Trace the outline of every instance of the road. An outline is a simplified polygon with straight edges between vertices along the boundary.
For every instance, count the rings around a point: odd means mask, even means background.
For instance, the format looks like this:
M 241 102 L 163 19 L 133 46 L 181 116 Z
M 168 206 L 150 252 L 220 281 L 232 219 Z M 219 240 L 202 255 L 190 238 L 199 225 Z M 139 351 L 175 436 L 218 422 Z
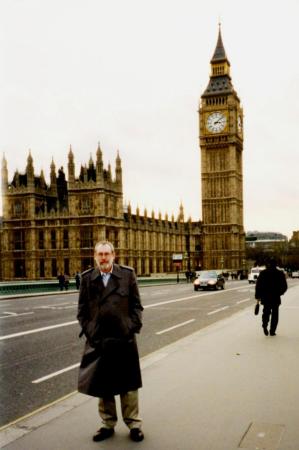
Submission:
M 78 367 L 85 339 L 79 339 L 78 335 L 80 330 L 76 318 L 78 293 L 60 293 L 54 296 L 46 296 L 4 300 L 0 301 L 0 305 L 1 397 L 2 410 L 0 420 L 0 427 L 11 422 L 76 390 Z M 253 306 L 254 288 L 245 281 L 232 281 L 227 283 L 224 291 L 209 292 L 205 291 L 194 292 L 192 284 L 169 285 L 145 287 L 140 289 L 144 311 L 144 325 L 138 339 L 140 357 L 144 356 L 217 321 L 229 316 L 246 307 Z

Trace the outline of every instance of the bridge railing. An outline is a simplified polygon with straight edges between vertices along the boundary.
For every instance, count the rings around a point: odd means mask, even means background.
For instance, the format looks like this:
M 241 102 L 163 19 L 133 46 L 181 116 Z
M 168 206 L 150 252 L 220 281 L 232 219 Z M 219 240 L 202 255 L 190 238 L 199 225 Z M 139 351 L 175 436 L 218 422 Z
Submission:
M 62 292 L 57 280 L 42 280 L 40 281 L 22 281 L 0 282 L 0 296 L 35 294 L 42 293 L 47 293 Z M 138 285 L 141 286 L 162 285 L 165 284 L 177 284 L 177 274 L 170 274 L 162 276 L 155 277 L 138 277 Z M 72 291 L 77 291 L 76 286 L 75 280 L 70 279 L 69 282 L 68 289 L 67 290 Z M 182 273 L 179 280 L 181 282 L 186 282 L 185 278 Z M 64 288 L 63 292 L 67 291 Z

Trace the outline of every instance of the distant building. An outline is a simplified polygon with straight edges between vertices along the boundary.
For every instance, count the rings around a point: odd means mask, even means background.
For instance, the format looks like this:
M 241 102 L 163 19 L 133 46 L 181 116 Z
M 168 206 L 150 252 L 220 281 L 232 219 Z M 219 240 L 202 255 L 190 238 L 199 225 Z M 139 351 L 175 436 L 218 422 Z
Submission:
M 266 252 L 274 252 L 282 250 L 286 250 L 288 245 L 288 241 L 287 236 L 280 233 L 270 232 L 260 232 L 257 231 L 253 232 L 246 232 L 246 247 L 249 248 L 258 250 Z
M 201 222 L 185 221 L 182 204 L 177 219 L 159 216 L 156 218 L 153 211 L 148 217 L 147 211 L 141 216 L 138 207 L 134 215 L 130 206 L 124 208 L 123 197 L 121 160 L 117 154 L 116 162 L 115 177 L 112 176 L 110 165 L 104 170 L 102 159 L 102 151 L 98 146 L 95 164 L 90 157 L 88 166 L 81 167 L 79 177 L 75 177 L 74 155 L 71 148 L 68 155 L 68 181 L 62 167 L 56 172 L 53 160 L 50 169 L 50 185 L 46 184 L 43 172 L 38 176 L 34 175 L 33 158 L 29 153 L 25 174 L 15 173 L 12 181 L 8 182 L 7 161 L 3 159 L 2 168 L 3 221 L 2 228 L 2 279 L 7 280 L 25 278 L 29 279 L 56 278 L 60 272 L 72 275 L 93 266 L 93 248 L 98 240 L 107 239 L 114 243 L 119 263 L 135 267 L 137 275 L 148 275 L 152 273 L 170 272 L 175 270 L 172 259 L 174 253 L 183 255 L 182 269 L 189 267 L 194 268 L 198 266 L 202 258 L 201 231 Z
M 292 236 L 289 242 L 290 247 L 294 248 L 299 249 L 299 230 L 295 231 L 294 230 Z

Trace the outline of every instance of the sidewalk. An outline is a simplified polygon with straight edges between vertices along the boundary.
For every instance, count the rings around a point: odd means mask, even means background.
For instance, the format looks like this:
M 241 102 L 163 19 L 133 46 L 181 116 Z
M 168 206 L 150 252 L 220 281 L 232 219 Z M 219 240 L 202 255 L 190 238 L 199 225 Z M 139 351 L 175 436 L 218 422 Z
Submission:
M 261 316 L 255 317 L 253 313 L 253 304 L 245 310 L 195 333 L 142 359 L 144 388 L 140 392 L 141 414 L 144 420 L 145 441 L 136 444 L 128 439 L 128 431 L 120 420 L 113 437 L 101 443 L 93 443 L 92 436 L 100 425 L 97 413 L 97 400 L 80 394 L 76 394 L 0 432 L 0 440 L 5 450 L 83 450 L 110 449 L 125 450 L 137 447 L 143 450 L 236 450 L 240 448 L 272 450 L 299 450 L 299 362 L 298 353 L 299 331 L 299 285 L 290 289 L 283 298 L 283 305 L 280 310 L 280 320 L 277 337 L 264 337 L 261 326 Z

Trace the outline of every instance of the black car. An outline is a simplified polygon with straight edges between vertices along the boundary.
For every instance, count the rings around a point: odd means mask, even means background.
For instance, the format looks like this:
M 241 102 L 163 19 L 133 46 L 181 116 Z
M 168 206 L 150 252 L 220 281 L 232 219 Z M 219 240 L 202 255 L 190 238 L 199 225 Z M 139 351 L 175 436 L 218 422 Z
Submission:
M 202 271 L 199 276 L 195 279 L 194 284 L 194 290 L 196 291 L 200 289 L 210 289 L 214 290 L 221 289 L 223 290 L 225 286 L 225 279 L 222 274 L 218 274 L 216 270 L 211 270 L 209 271 Z

